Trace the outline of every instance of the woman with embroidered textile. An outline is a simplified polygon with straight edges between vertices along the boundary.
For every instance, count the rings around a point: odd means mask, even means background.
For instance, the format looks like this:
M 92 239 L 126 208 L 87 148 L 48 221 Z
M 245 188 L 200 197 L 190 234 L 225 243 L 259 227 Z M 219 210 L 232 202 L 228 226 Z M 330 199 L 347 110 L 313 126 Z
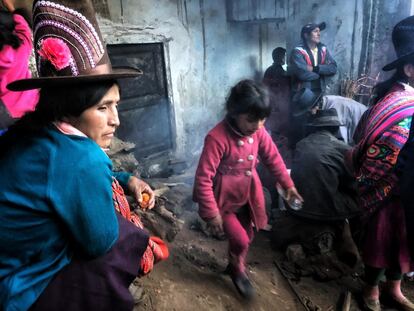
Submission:
M 385 66 L 383 70 L 397 69 L 395 75 L 390 79 L 377 85 L 374 90 L 374 98 L 373 103 L 363 116 L 358 126 L 354 137 L 357 144 L 349 155 L 348 160 L 353 169 L 359 185 L 359 203 L 365 214 L 365 234 L 362 249 L 362 253 L 365 266 L 365 278 L 366 284 L 363 294 L 364 307 L 369 310 L 380 310 L 380 295 L 378 285 L 384 274 L 387 280 L 382 297 L 403 310 L 414 310 L 414 304 L 407 299 L 401 291 L 401 274 L 412 270 L 412 259 L 409 254 L 405 224 L 405 217 L 402 209 L 395 166 L 399 152 L 407 140 L 414 110 L 414 91 L 412 87 L 414 80 L 414 17 L 412 16 L 398 23 L 394 28 L 392 35 L 393 43 L 398 56 L 397 60 Z
M 132 310 L 134 302 L 128 288 L 136 276 L 148 273 L 154 263 L 168 257 L 168 250 L 160 238 L 148 237 L 136 215 L 131 213 L 123 189 L 132 193 L 144 208 L 152 208 L 154 204 L 154 193 L 146 183 L 129 174 L 112 172 L 112 163 L 104 151 L 109 145 L 119 124 L 117 107 L 120 100 L 118 79 L 137 77 L 142 71 L 130 68 L 112 68 L 98 28 L 91 1 L 51 1 L 35 0 L 33 6 L 35 54 L 40 78 L 17 80 L 7 86 L 14 91 L 41 89 L 39 102 L 34 111 L 27 114 L 12 126 L 0 139 L 0 310 Z M 142 203 L 142 193 L 147 193 L 151 198 L 146 205 Z

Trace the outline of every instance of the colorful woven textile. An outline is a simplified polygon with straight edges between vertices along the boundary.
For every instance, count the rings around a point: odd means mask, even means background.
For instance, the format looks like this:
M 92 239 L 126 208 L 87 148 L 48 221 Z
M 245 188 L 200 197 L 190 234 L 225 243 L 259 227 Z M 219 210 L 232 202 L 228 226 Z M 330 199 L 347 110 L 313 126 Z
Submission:
M 374 209 L 381 201 L 390 196 L 391 193 L 395 193 L 397 180 L 394 169 L 399 152 L 407 140 L 411 123 L 411 117 L 414 112 L 414 91 L 411 87 L 400 84 L 396 84 L 386 96 L 374 106 L 367 110 L 360 122 L 356 131 L 356 138 L 359 142 L 353 149 L 348 159 L 351 163 L 359 183 L 360 201 L 361 206 L 370 210 Z
M 359 143 L 357 145 L 353 150 L 352 155 L 355 167 L 358 167 L 358 158 L 365 153 L 366 150 L 385 130 L 398 123 L 402 120 L 413 115 L 414 111 L 414 89 L 409 86 L 398 83 L 391 90 L 381 101 L 368 109 L 361 119 L 356 130 L 355 137 L 355 141 Z
M 168 248 L 166 244 L 159 238 L 154 236 L 150 236 L 149 243 L 147 248 L 143 255 L 141 262 L 140 276 L 145 275 L 152 271 L 154 264 L 160 261 L 168 258 L 169 254 Z M 114 208 L 126 219 L 141 229 L 145 229 L 139 217 L 136 213 L 130 211 L 130 207 L 123 190 L 118 181 L 114 177 L 112 184 L 113 194 Z

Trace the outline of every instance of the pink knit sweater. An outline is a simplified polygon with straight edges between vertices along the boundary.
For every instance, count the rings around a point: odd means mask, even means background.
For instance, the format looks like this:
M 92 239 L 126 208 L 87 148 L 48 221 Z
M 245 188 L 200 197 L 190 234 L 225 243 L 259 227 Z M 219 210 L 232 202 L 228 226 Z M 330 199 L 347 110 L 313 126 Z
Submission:
M 8 45 L 3 47 L 3 48 L 0 52 L 0 98 L 8 109 L 13 118 L 18 118 L 28 111 L 34 110 L 38 100 L 38 90 L 33 90 L 18 92 L 9 91 L 6 87 L 8 83 L 20 79 L 31 78 L 31 73 L 28 65 L 30 56 L 32 49 L 32 35 L 29 26 L 22 16 L 15 14 L 14 16 L 14 20 L 16 24 L 15 28 L 15 32 L 22 42 L 20 46 L 16 49 L 14 49 Z
M 225 119 L 211 130 L 205 138 L 205 142 L 196 173 L 194 187 L 193 200 L 199 203 L 199 214 L 204 219 L 210 219 L 219 214 L 223 215 L 237 210 L 244 205 L 249 205 L 252 218 L 256 228 L 264 228 L 267 223 L 267 218 L 262 184 L 256 170 L 256 166 L 258 162 L 258 157 L 285 190 L 295 186 L 287 171 L 284 162 L 270 136 L 263 127 L 249 137 L 240 135 L 230 127 Z

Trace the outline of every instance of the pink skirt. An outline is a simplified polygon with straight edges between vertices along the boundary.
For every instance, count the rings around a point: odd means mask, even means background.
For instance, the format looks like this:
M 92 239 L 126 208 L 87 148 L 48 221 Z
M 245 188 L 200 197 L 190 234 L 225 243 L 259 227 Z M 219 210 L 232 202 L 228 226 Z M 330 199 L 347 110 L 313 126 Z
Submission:
M 405 216 L 401 203 L 398 197 L 394 197 L 385 202 L 371 217 L 366 226 L 365 230 L 365 234 L 362 247 L 362 256 L 365 264 L 373 267 L 390 269 L 404 273 L 413 270 L 414 266 L 409 251 L 406 231 Z

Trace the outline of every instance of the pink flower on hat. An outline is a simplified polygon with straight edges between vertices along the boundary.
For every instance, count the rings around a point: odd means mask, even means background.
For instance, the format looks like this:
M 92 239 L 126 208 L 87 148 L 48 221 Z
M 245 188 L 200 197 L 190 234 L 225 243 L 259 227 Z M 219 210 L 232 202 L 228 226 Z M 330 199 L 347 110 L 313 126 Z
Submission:
M 70 50 L 66 43 L 62 40 L 58 38 L 47 38 L 42 41 L 40 49 L 38 51 L 39 55 L 45 60 L 50 61 L 57 70 L 61 70 L 66 67 L 70 65 L 71 54 Z

